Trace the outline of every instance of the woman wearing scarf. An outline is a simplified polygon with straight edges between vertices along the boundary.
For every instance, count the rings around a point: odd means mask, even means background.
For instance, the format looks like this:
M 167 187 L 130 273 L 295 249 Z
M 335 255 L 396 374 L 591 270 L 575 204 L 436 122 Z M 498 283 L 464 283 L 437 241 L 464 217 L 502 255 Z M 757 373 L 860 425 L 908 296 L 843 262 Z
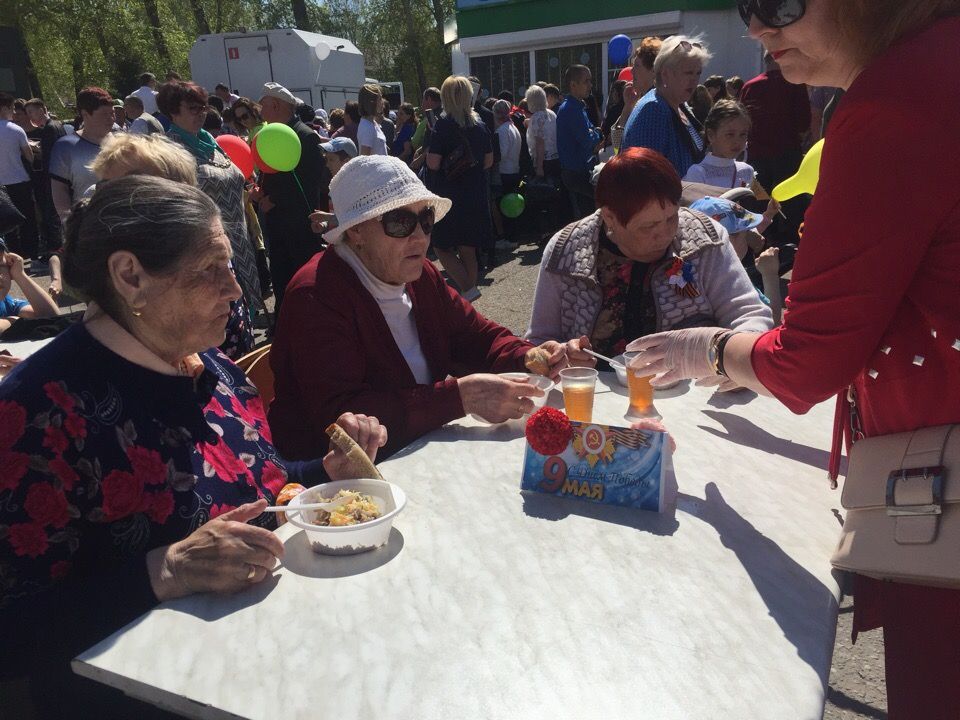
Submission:
M 222 348 L 228 356 L 235 359 L 253 348 L 252 320 L 249 308 L 262 307 L 261 291 L 254 245 L 248 235 L 243 196 L 245 181 L 242 174 L 218 145 L 212 135 L 202 128 L 207 106 L 207 92 L 194 83 L 174 81 L 162 85 L 157 98 L 158 106 L 172 121 L 167 136 L 187 149 L 196 158 L 198 185 L 214 202 L 220 210 L 224 229 L 230 240 L 233 253 L 233 270 L 244 295 L 232 307 L 227 327 L 227 338 Z

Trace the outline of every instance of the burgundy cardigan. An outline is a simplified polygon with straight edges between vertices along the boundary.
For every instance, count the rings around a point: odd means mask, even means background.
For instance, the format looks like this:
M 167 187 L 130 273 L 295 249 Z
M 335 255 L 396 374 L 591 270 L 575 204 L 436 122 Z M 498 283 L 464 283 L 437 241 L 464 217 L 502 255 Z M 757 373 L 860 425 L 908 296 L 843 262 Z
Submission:
M 388 456 L 424 434 L 464 415 L 456 378 L 479 372 L 506 372 L 524 369 L 523 358 L 532 345 L 514 336 L 509 330 L 485 318 L 447 285 L 433 265 L 425 260 L 420 278 L 405 286 L 412 302 L 420 342 L 432 376 L 432 385 L 418 385 L 395 341 L 377 303 L 350 268 L 334 251 L 318 253 L 298 271 L 288 286 L 269 359 L 275 376 L 275 395 L 268 416 L 275 446 L 286 459 L 309 459 L 324 456 L 329 446 L 324 429 L 346 411 L 376 416 L 388 429 L 389 440 L 380 457 Z

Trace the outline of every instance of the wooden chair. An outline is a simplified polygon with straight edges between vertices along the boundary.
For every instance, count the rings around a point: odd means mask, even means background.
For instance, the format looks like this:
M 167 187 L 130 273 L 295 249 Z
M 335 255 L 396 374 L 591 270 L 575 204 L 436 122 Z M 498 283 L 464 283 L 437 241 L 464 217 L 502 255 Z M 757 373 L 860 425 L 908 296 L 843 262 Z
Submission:
M 262 354 L 256 358 L 246 371 L 247 376 L 252 383 L 257 387 L 263 404 L 264 410 L 268 408 L 274 397 L 274 376 L 269 362 L 270 358 L 270 346 L 267 346 Z
M 246 373 L 255 361 L 265 354 L 269 352 L 271 346 L 270 344 L 254 349 L 247 354 L 235 361 L 235 364 Z

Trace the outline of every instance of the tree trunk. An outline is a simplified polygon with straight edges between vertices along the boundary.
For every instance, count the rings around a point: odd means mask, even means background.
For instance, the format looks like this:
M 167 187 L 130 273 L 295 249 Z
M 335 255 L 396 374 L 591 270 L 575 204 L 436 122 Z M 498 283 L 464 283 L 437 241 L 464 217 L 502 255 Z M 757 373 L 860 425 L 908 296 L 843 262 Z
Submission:
M 313 30 L 308 14 L 305 0 L 291 0 L 295 24 L 296 28 L 305 31 L 312 32 Z
M 170 55 L 164 38 L 162 33 L 158 5 L 156 0 L 143 0 L 143 4 L 153 37 L 157 52 L 161 59 L 168 64 L 170 63 Z
M 414 15 L 412 11 L 411 0 L 401 0 L 403 12 L 406 21 L 407 31 L 408 49 L 411 51 L 417 74 L 419 87 L 416 97 L 420 98 L 424 90 L 428 87 L 427 82 L 427 78 L 421 48 L 421 44 L 416 32 Z
M 217 0 L 216 5 L 216 33 L 221 33 L 222 29 L 223 5 L 222 0 Z
M 210 34 L 211 30 L 201 0 L 190 0 L 190 5 L 196 22 L 198 34 Z
M 432 10 L 435 23 L 437 36 L 441 46 L 444 46 L 444 27 L 446 16 L 443 0 L 432 0 Z

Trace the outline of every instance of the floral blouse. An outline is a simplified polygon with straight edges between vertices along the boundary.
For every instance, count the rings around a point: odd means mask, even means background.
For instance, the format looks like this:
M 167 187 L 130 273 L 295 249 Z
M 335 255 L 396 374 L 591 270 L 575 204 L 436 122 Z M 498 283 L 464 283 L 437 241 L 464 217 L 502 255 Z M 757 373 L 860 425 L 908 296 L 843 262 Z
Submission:
M 591 338 L 591 344 L 597 352 L 612 357 L 623 353 L 627 344 L 634 339 L 656 331 L 656 309 L 649 282 L 648 271 L 651 266 L 645 263 L 634 261 L 624 256 L 614 244 L 601 231 L 601 240 L 597 257 L 596 272 L 602 295 L 601 305 Z
M 215 349 L 199 355 L 203 365 L 195 377 L 167 376 L 129 362 L 94 339 L 82 324 L 78 323 L 23 363 L 0 386 L 0 610 L 22 596 L 33 595 L 73 575 L 108 572 L 113 568 L 134 568 L 142 589 L 146 573 L 143 556 L 153 548 L 178 541 L 209 520 L 237 506 L 264 496 L 272 503 L 286 480 L 286 468 L 273 446 L 259 395 L 243 373 Z M 265 514 L 252 523 L 275 528 L 274 515 Z

